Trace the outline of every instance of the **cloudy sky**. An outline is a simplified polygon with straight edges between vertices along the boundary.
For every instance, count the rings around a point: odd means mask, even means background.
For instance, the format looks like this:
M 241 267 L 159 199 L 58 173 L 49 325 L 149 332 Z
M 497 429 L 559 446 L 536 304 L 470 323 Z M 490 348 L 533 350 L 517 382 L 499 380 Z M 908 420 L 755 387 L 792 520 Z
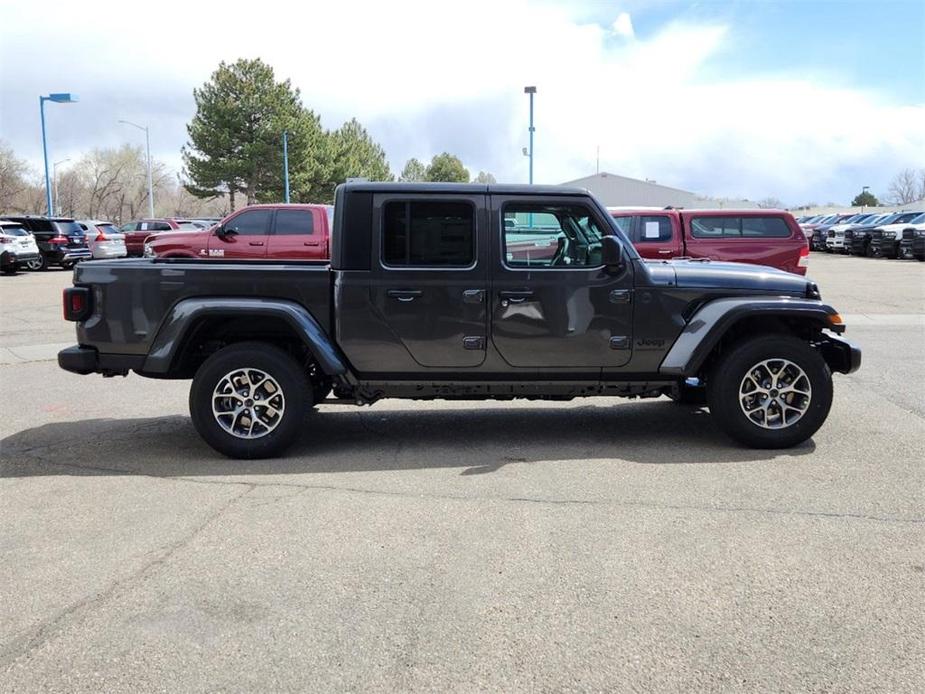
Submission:
M 882 194 L 898 169 L 925 166 L 925 4 L 922 0 L 865 2 L 679 2 L 668 0 L 555 3 L 512 0 L 437 2 L 235 2 L 23 2 L 0 0 L 0 137 L 38 168 L 42 160 L 37 96 L 60 90 L 79 94 L 79 104 L 46 106 L 51 160 L 75 159 L 91 148 L 143 142 L 143 134 L 116 121 L 124 119 L 150 125 L 153 155 L 178 170 L 187 121 L 193 113 L 192 89 L 206 80 L 221 60 L 260 57 L 300 88 L 305 102 L 332 128 L 355 115 L 384 147 L 394 172 L 412 155 L 422 159 L 444 150 L 458 154 L 472 171 L 489 170 L 501 181 L 526 181 L 527 101 L 523 86 L 537 85 L 535 182 L 557 183 L 593 173 L 598 146 L 601 169 L 716 196 L 782 199 L 786 204 L 848 200 L 865 185 Z

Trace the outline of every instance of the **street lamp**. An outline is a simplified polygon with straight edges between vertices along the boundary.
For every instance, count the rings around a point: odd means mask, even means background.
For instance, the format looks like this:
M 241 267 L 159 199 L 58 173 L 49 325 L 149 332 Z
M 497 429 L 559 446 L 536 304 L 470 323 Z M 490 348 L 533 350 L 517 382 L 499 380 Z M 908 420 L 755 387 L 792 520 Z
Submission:
M 529 95 L 529 179 L 529 183 L 533 184 L 533 167 L 534 145 L 534 131 L 535 131 L 533 118 L 534 108 L 534 95 L 537 91 L 535 86 L 526 86 L 523 92 Z
M 862 196 L 865 198 L 867 197 L 863 195 L 863 194 L 869 191 L 870 186 L 863 186 L 862 188 Z M 862 204 L 862 212 L 866 211 L 866 204 Z
M 150 151 L 150 147 L 149 128 L 126 120 L 118 120 L 119 123 L 129 125 L 145 132 L 146 138 L 147 175 L 149 211 L 149 218 L 154 218 L 154 208 L 152 174 L 152 165 Z
M 45 101 L 51 101 L 57 103 L 69 103 L 78 102 L 78 96 L 68 93 L 52 93 L 47 96 L 40 96 L 40 113 L 42 132 L 42 137 L 44 164 L 45 183 L 47 207 L 49 216 L 53 216 L 54 210 L 52 203 L 52 195 L 49 177 L 48 155 L 47 148 L 46 130 L 44 112 L 44 105 Z
M 70 161 L 70 158 L 65 158 L 67 159 L 57 161 L 53 163 L 53 172 L 54 202 L 54 207 L 57 211 L 59 208 L 58 184 L 57 169 L 58 165 Z

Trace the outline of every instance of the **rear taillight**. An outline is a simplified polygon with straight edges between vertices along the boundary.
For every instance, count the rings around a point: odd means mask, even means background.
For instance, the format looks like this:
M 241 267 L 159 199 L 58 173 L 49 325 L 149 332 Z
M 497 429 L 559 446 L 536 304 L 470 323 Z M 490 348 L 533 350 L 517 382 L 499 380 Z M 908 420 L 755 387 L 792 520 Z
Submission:
M 103 232 L 99 232 L 95 240 L 97 243 L 102 242 L 107 240 L 107 238 Z
M 50 240 L 50 243 L 58 245 L 64 244 L 65 245 L 69 243 L 68 238 L 63 236 L 56 236 Z
M 71 287 L 65 289 L 63 293 L 63 309 L 64 319 L 70 321 L 80 321 L 86 318 L 90 313 L 91 294 L 89 288 L 85 287 Z
M 12 243 L 13 242 L 13 238 L 9 237 L 0 237 L 0 244 Z
M 808 240 L 801 248 L 799 256 L 798 267 L 808 267 L 808 263 L 810 252 Z

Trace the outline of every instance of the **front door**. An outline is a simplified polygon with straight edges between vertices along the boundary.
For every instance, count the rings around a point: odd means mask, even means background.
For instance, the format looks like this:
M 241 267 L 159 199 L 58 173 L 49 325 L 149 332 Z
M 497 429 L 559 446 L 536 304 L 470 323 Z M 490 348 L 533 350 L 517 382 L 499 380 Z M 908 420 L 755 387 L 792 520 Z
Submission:
M 246 209 L 233 217 L 223 224 L 225 232 L 223 236 L 219 236 L 213 232 L 210 236 L 208 246 L 208 256 L 216 258 L 245 259 L 262 259 L 266 257 L 267 251 L 267 241 L 273 213 L 272 209 L 259 208 L 257 209 Z
M 492 260 L 491 313 L 493 345 L 510 366 L 540 369 L 583 367 L 594 369 L 621 366 L 629 360 L 632 352 L 632 263 L 627 263 L 618 270 L 603 266 L 600 239 L 612 230 L 600 211 L 583 199 L 564 196 L 560 198 L 492 195 L 491 200 L 493 243 L 499 255 Z
M 373 269 L 375 276 L 370 289 L 371 306 L 396 342 L 395 348 L 406 351 L 416 365 L 448 370 L 478 366 L 484 361 L 487 341 L 487 258 L 484 195 L 449 194 L 443 197 L 383 193 L 374 197 L 374 246 Z M 380 370 L 399 368 L 400 360 L 383 360 Z

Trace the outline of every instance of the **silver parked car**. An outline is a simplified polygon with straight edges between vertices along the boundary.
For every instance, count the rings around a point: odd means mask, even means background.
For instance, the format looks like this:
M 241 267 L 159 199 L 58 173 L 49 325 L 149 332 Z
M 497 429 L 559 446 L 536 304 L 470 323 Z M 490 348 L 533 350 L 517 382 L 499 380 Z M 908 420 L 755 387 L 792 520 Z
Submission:
M 86 233 L 86 237 L 93 259 L 106 259 L 126 257 L 127 253 L 124 235 L 113 223 L 99 220 L 77 220 Z

